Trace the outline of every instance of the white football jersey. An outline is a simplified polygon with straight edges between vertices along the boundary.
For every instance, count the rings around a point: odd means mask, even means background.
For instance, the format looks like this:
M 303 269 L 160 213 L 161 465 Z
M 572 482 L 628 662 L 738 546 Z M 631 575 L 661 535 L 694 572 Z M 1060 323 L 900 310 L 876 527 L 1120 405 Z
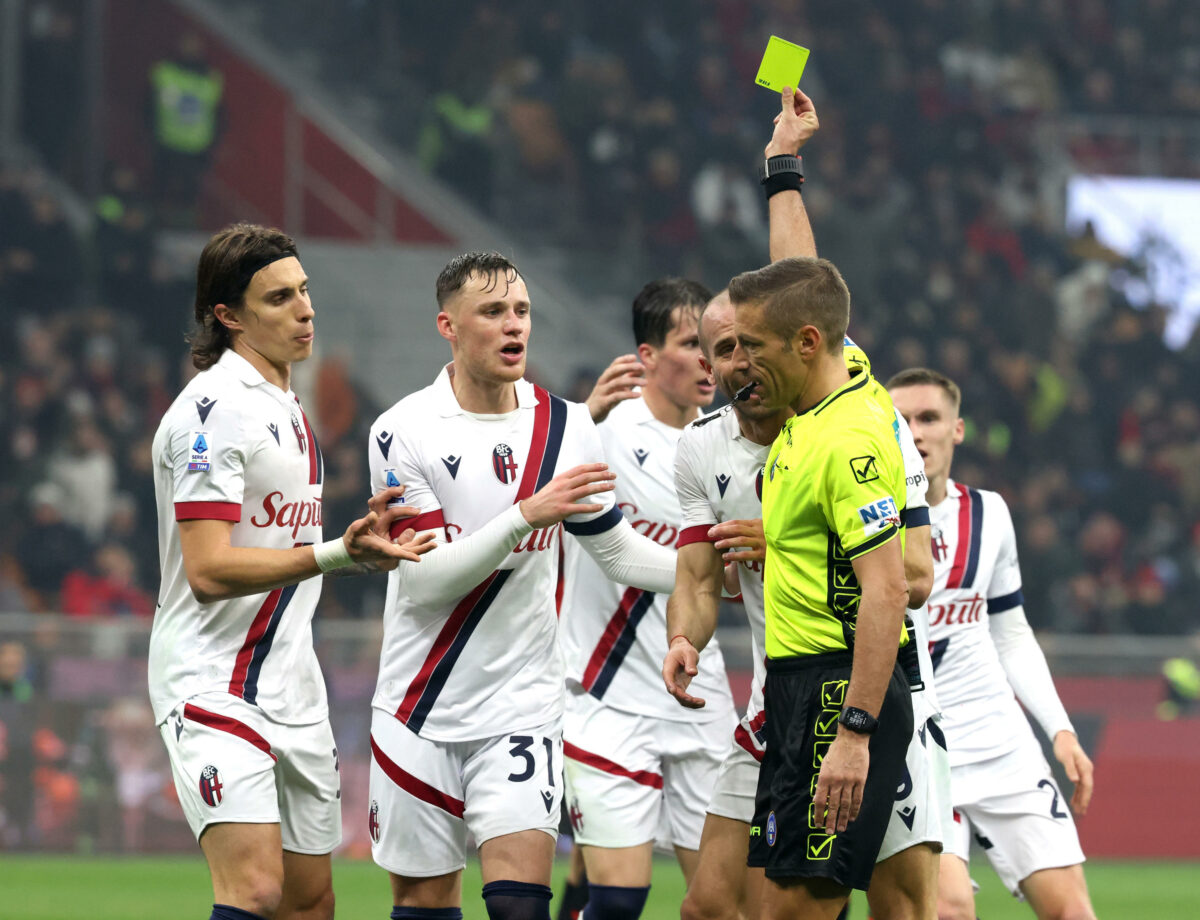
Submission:
M 695 722 L 727 717 L 733 706 L 720 647 L 714 639 L 700 655 L 700 674 L 694 679 L 690 692 L 707 700 L 705 708 L 693 711 L 680 706 L 662 685 L 662 662 L 667 653 L 666 596 L 612 583 L 575 540 L 566 541 L 563 645 L 569 679 L 606 705 L 631 713 L 677 721 Z M 642 398 L 620 402 L 598 428 L 609 468 L 617 474 L 616 495 L 619 508 L 635 530 L 662 545 L 674 548 L 679 536 L 681 516 L 674 475 L 676 449 L 682 431 L 656 420 Z
M 676 468 L 676 482 L 683 516 L 679 546 L 708 540 L 708 528 L 725 520 L 760 519 L 763 467 L 770 450 L 742 436 L 733 406 L 727 406 L 690 424 L 680 440 Z M 761 761 L 765 743 L 763 689 L 766 668 L 765 643 L 765 613 L 762 564 L 756 562 L 740 562 L 739 579 L 745 611 L 750 625 L 754 667 L 750 701 L 735 734 L 735 741 Z M 924 524 L 927 484 L 923 463 L 906 423 L 897 412 L 898 432 L 906 470 L 907 488 L 906 520 Z M 932 668 L 927 651 L 921 658 L 921 671 L 930 705 L 934 710 Z M 916 625 L 919 654 L 924 644 L 924 608 L 909 612 Z
M 180 702 L 205 691 L 227 692 L 257 706 L 275 721 L 306 725 L 328 717 L 325 687 L 313 647 L 311 622 L 321 590 L 321 579 L 316 577 L 268 592 L 202 604 L 192 594 L 184 568 L 177 521 L 207 519 L 233 522 L 232 546 L 283 549 L 321 542 L 323 464 L 320 449 L 296 396 L 270 383 L 246 360 L 228 348 L 213 367 L 196 375 L 167 411 L 154 437 L 152 450 L 158 518 L 161 576 L 160 597 L 151 632 L 148 668 L 150 693 L 156 719 L 160 724 Z
M 952 767 L 998 757 L 1015 749 L 1031 737 L 1031 729 L 1016 700 L 990 635 L 988 617 L 1023 604 L 1015 534 L 1008 508 L 999 493 L 973 489 L 949 479 L 946 499 L 930 510 L 935 579 L 929 602 L 930 648 L 943 709 L 942 727 L 947 738 Z
M 459 600 L 436 608 L 420 608 L 398 590 L 398 573 L 390 572 L 384 617 L 384 639 L 374 707 L 391 714 L 420 736 L 445 743 L 493 737 L 511 728 L 542 725 L 560 719 L 564 703 L 564 669 L 558 643 L 556 592 L 562 524 L 524 536 L 503 565 L 477 585 L 463 585 Z M 515 384 L 519 408 L 504 415 L 479 415 L 463 411 L 454 393 L 448 364 L 431 385 L 401 400 L 381 415 L 372 426 L 369 445 L 372 493 L 400 483 L 407 487 L 403 501 L 420 509 L 421 517 L 401 523 L 421 531 L 434 530 L 446 541 L 469 535 L 545 485 L 554 476 L 580 464 L 602 461 L 603 451 L 586 406 L 565 401 L 522 379 Z M 564 524 L 569 532 L 600 534 L 621 521 L 610 492 L 593 497 L 605 510 L 570 517 Z

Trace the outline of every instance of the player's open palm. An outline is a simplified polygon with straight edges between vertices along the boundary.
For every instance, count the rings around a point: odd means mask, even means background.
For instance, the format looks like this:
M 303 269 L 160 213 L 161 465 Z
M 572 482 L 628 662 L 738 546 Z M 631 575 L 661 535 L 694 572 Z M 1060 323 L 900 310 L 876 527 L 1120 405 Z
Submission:
M 345 533 L 343 539 L 354 562 L 358 564 L 364 564 L 381 571 L 389 571 L 396 568 L 401 561 L 420 562 L 420 556 L 437 546 L 433 532 L 418 535 L 411 529 L 404 530 L 394 541 L 380 534 L 378 527 L 379 516 L 373 511 L 365 517 L 351 523 Z
M 536 529 L 551 526 L 572 515 L 601 512 L 604 508 L 603 504 L 584 502 L 591 496 L 613 490 L 616 474 L 609 471 L 606 463 L 592 463 L 577 466 L 555 477 L 533 495 L 520 503 L 521 512 L 529 524 Z
M 1093 775 L 1094 771 L 1092 762 L 1080 745 L 1077 736 L 1072 732 L 1064 730 L 1057 733 L 1054 740 L 1053 748 L 1056 759 L 1062 764 L 1068 778 L 1075 786 L 1070 805 L 1073 812 L 1079 816 L 1086 813 L 1092 795 L 1094 783 Z
M 627 354 L 615 358 L 600 376 L 586 400 L 586 404 L 593 421 L 597 423 L 602 422 L 619 402 L 639 396 L 636 388 L 646 385 L 643 365 L 636 354 Z
M 663 661 L 662 674 L 667 691 L 685 708 L 697 709 L 705 707 L 705 699 L 688 695 L 687 690 L 692 680 L 698 673 L 699 652 L 685 636 L 675 636 Z

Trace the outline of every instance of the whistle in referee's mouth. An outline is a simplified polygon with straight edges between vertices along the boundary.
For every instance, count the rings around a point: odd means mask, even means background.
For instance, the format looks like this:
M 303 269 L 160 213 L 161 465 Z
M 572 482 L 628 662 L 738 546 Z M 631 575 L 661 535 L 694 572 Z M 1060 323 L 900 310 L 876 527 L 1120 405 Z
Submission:
M 758 385 L 758 381 L 751 381 L 736 392 L 733 396 L 734 401 L 745 401 L 751 396 Z

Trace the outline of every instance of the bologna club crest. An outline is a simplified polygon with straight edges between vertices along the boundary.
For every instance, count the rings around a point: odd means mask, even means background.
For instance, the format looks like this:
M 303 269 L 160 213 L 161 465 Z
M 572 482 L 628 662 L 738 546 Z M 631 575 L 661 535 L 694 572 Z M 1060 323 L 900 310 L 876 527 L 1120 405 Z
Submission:
M 204 767 L 199 781 L 199 790 L 204 801 L 209 807 L 215 807 L 221 803 L 223 785 L 220 780 L 217 768 L 211 764 Z
M 764 473 L 764 468 L 760 467 L 759 471 L 757 472 L 755 484 L 756 495 L 761 504 L 762 498 L 762 493 Z
M 371 838 L 375 843 L 379 843 L 380 837 L 379 807 L 377 801 L 373 800 L 370 805 L 368 825 L 369 833 Z
M 492 456 L 493 470 L 499 482 L 506 485 L 515 480 L 518 468 L 518 464 L 513 457 L 511 448 L 507 444 L 500 443 L 493 449 Z

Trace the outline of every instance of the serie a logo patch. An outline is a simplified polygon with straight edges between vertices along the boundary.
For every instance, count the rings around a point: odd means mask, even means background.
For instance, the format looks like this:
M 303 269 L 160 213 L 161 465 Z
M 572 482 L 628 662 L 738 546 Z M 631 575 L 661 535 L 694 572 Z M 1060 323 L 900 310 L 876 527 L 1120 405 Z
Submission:
M 187 468 L 188 472 L 206 472 L 210 470 L 211 464 L 210 456 L 211 446 L 210 433 L 206 430 L 192 430 L 190 434 L 189 447 L 189 460 Z

